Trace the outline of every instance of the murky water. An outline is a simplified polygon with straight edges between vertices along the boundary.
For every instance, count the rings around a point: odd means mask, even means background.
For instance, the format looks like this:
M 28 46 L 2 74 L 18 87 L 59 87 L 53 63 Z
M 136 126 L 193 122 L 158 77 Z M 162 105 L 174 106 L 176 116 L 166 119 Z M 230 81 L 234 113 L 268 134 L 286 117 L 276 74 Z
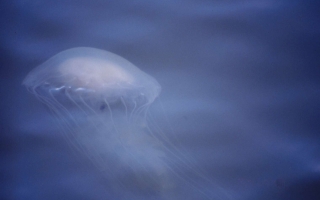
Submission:
M 269 0 L 225 1 L 73 1 L 20 1 L 1 3 L 1 97 L 1 170 L 2 176 L 1 199 L 8 199 L 199 199 L 253 200 L 258 199 L 319 199 L 320 184 L 319 135 L 320 100 L 319 67 L 319 15 L 317 11 L 319 5 L 311 1 L 277 1 Z M 60 51 L 81 46 L 103 49 L 117 54 L 125 58 L 158 81 L 162 88 L 161 94 L 150 111 L 150 121 L 166 137 L 158 140 L 125 136 L 134 156 L 125 157 L 113 147 L 116 157 L 108 153 L 106 168 L 97 167 L 96 163 L 70 145 L 47 107 L 38 102 L 21 84 L 28 72 Z M 91 146 L 102 143 L 91 138 Z M 155 142 L 160 148 L 154 147 Z

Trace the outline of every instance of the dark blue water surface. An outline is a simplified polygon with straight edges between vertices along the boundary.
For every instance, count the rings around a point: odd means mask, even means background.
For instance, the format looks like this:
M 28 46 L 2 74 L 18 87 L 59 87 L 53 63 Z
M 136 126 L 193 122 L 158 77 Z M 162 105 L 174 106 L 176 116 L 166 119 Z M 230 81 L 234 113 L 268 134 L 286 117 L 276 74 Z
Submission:
M 0 64 L 1 120 L 0 145 L 1 161 L 0 199 L 10 200 L 145 199 L 175 199 L 266 200 L 299 199 L 316 200 L 320 199 L 320 31 L 319 1 L 279 0 L 192 0 L 156 1 L 54 0 L 19 0 L 0 2 L 1 15 L 0 22 L 1 44 Z M 147 147 L 141 157 L 158 156 L 162 159 L 159 165 L 165 169 L 166 184 L 158 182 L 158 174 L 146 176 L 138 171 L 131 174 L 127 162 L 109 170 L 96 168 L 95 163 L 69 145 L 46 106 L 42 104 L 21 85 L 28 72 L 60 51 L 79 46 L 92 47 L 106 50 L 122 56 L 156 79 L 162 87 L 160 98 L 161 112 L 152 112 L 154 119 L 171 142 L 162 144 L 163 148 L 176 152 L 178 157 L 160 156 Z M 147 141 L 143 141 L 136 148 L 144 147 Z

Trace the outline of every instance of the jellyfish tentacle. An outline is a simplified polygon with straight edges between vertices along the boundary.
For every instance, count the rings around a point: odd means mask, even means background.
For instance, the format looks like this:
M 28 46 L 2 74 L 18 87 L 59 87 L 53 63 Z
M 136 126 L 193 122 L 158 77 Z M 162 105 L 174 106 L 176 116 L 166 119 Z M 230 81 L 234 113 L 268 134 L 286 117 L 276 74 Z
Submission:
M 120 99 L 125 108 L 125 110 L 126 120 L 130 120 L 128 118 L 128 108 L 122 96 L 121 95 Z
M 82 102 L 94 115 L 98 116 L 98 113 L 90 106 L 85 101 L 81 95 L 79 95 L 79 97 Z M 104 167 L 110 168 L 105 164 L 108 164 L 108 162 L 102 162 L 103 160 L 100 156 L 101 162 L 98 168 L 102 171 L 106 171 L 106 169 L 105 169 L 101 166 L 103 163 Z M 122 180 L 118 179 L 116 179 L 122 187 L 127 189 L 128 190 L 127 186 L 124 184 Z M 99 117 L 98 119 L 100 123 L 104 126 L 105 126 L 105 125 L 101 118 Z M 101 128 L 100 130 L 99 128 L 95 126 L 99 131 L 103 132 Z M 98 135 L 104 137 L 106 135 L 104 134 L 100 134 L 102 135 Z M 97 161 L 93 161 L 94 163 Z
M 58 116 L 60 120 L 56 120 L 60 126 L 61 127 L 66 127 L 62 129 L 65 134 L 63 135 L 67 138 L 67 142 L 68 141 L 71 141 L 71 137 L 72 136 L 75 134 L 73 128 L 72 130 L 72 126 L 69 121 L 65 119 L 65 115 L 67 114 L 60 113 L 64 111 L 59 111 L 57 108 L 62 106 L 59 104 L 58 104 L 47 97 L 41 95 L 34 90 L 34 94 L 35 93 L 38 100 L 48 106 L 51 111 L 56 115 Z M 73 143 L 72 142 L 73 147 L 77 149 L 78 151 L 82 151 L 80 146 L 77 146 Z M 64 126 L 61 121 L 61 120 L 61 118 L 64 124 L 65 122 Z M 70 137 L 70 133 L 72 135 Z M 72 137 L 73 139 L 75 137 Z M 68 132 L 69 134 L 66 133 Z M 68 143 L 71 144 L 70 142 Z M 68 130 L 65 130 L 66 129 Z
M 110 106 L 108 102 L 105 99 L 105 103 L 106 103 L 109 110 L 111 119 L 113 124 L 114 129 L 118 135 L 121 135 L 120 131 L 119 131 L 114 122 L 113 119 L 112 111 Z M 117 137 L 117 139 L 122 146 L 125 150 L 125 153 L 129 154 L 131 157 L 135 157 L 127 148 L 127 147 L 126 143 L 125 145 L 120 136 L 120 140 L 119 137 Z M 137 161 L 141 166 L 143 168 L 147 171 L 147 170 L 143 164 L 142 165 L 138 159 Z M 134 170 L 133 167 L 132 169 Z
M 135 101 L 133 101 L 134 106 L 132 110 L 129 118 L 129 122 L 132 122 L 133 115 L 137 105 Z
M 83 143 L 81 142 L 78 134 L 76 130 L 72 130 L 75 129 L 71 127 L 77 127 L 78 131 L 82 128 L 78 122 L 68 110 L 60 103 L 59 102 L 56 98 L 52 93 L 52 90 L 49 90 L 49 94 L 51 97 L 53 101 L 53 103 L 55 103 L 58 108 L 62 109 L 66 115 L 64 116 L 67 117 L 74 123 L 74 126 L 70 125 L 68 120 L 65 120 L 65 123 L 69 124 L 68 128 L 69 127 L 71 131 L 70 132 L 72 135 L 72 140 L 76 140 L 76 143 L 81 152 L 83 152 L 89 160 L 90 159 L 94 164 L 93 160 L 94 161 L 92 157 L 94 155 L 90 155 Z
M 78 109 L 82 111 L 84 115 L 88 118 L 90 116 L 88 112 L 83 109 L 83 107 L 78 104 L 70 95 L 68 90 L 66 90 L 65 94 L 72 103 L 77 106 Z M 100 170 L 102 169 L 101 164 L 99 165 L 96 164 L 97 163 L 96 161 L 100 160 L 100 163 L 102 163 L 106 164 L 103 161 L 103 159 L 100 154 L 91 152 L 87 152 L 87 154 L 96 159 L 95 163 L 93 163 L 100 167 L 99 168 Z M 88 123 L 89 125 L 89 126 L 93 127 L 95 133 L 97 134 L 102 130 L 97 127 L 96 124 L 92 123 Z M 83 100 L 80 94 L 78 99 Z M 92 134 L 92 132 L 90 133 L 86 133 L 88 134 Z M 81 131 L 83 130 L 79 130 L 77 131 Z M 93 151 L 92 148 L 91 151 Z
M 196 165 L 194 160 L 191 159 L 193 158 L 188 158 L 176 145 L 172 143 L 171 139 L 168 138 L 167 135 L 159 126 L 151 113 L 149 113 L 149 118 L 148 116 L 149 123 L 147 124 L 152 124 L 152 127 L 154 127 L 158 130 L 153 132 L 149 125 L 148 131 L 149 130 L 154 133 L 159 133 L 160 139 L 156 134 L 152 134 L 154 137 L 161 141 L 166 143 L 167 144 L 163 146 L 168 146 L 173 149 L 171 151 L 168 147 L 167 149 L 175 158 L 184 164 L 184 166 L 191 170 L 198 176 L 203 180 L 207 181 L 207 183 L 217 189 L 224 194 L 224 198 L 232 199 L 231 198 L 226 191 L 224 193 L 224 189 L 210 179 L 206 177 L 204 173 L 199 166 Z M 159 100 L 163 114 L 165 115 L 164 107 L 163 106 L 159 97 Z M 169 127 L 173 132 L 173 129 L 169 121 L 165 121 Z M 178 139 L 175 140 L 181 145 L 178 147 L 182 148 L 182 150 L 186 151 L 181 144 L 180 144 Z M 173 134 L 174 138 L 177 134 Z

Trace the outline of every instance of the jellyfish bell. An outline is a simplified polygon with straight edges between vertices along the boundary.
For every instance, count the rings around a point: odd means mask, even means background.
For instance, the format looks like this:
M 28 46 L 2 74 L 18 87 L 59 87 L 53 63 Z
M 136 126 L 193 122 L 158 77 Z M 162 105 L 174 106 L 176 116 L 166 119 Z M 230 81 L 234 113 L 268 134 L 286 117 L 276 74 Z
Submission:
M 138 101 L 144 100 L 147 105 L 151 104 L 160 93 L 161 87 L 155 79 L 142 71 L 125 59 L 113 53 L 98 49 L 83 47 L 66 50 L 54 56 L 29 73 L 27 77 L 24 79 L 23 83 L 32 93 L 36 94 L 40 90 L 52 92 L 63 90 L 73 95 L 75 101 L 79 97 L 87 99 L 91 98 L 92 101 L 100 98 L 112 102 L 120 99 L 128 101 L 132 99 Z
M 217 191 L 211 181 L 203 175 L 187 156 L 167 137 L 167 133 L 160 126 L 148 111 L 150 106 L 157 98 L 161 91 L 161 86 L 154 78 L 147 74 L 125 59 L 110 52 L 93 48 L 82 47 L 66 50 L 54 56 L 30 72 L 22 83 L 33 95 L 50 109 L 55 117 L 68 142 L 76 149 L 92 161 L 92 162 L 112 184 L 113 190 L 118 199 L 132 199 L 132 195 L 140 195 L 136 198 L 148 198 L 150 195 L 159 199 L 212 199 L 221 199 L 221 192 L 217 195 L 212 195 L 212 191 Z M 202 184 L 206 184 L 207 189 L 203 189 Z M 193 194 L 187 198 L 188 193 Z

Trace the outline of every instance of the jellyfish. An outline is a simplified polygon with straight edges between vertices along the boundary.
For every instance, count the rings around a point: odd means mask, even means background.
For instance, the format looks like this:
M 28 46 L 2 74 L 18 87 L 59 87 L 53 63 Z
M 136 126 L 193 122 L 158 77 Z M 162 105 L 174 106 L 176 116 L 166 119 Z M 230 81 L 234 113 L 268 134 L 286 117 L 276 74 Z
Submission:
M 172 142 L 161 126 L 149 111 L 150 106 L 156 101 L 161 91 L 161 87 L 157 80 L 143 71 L 127 60 L 113 53 L 98 49 L 86 47 L 79 47 L 62 51 L 34 69 L 26 77 L 23 82 L 27 89 L 31 93 L 41 102 L 46 105 L 55 117 L 66 139 L 76 151 L 91 161 L 101 172 L 112 185 L 107 189 L 118 199 L 227 199 L 213 182 L 203 174 L 181 149 Z

